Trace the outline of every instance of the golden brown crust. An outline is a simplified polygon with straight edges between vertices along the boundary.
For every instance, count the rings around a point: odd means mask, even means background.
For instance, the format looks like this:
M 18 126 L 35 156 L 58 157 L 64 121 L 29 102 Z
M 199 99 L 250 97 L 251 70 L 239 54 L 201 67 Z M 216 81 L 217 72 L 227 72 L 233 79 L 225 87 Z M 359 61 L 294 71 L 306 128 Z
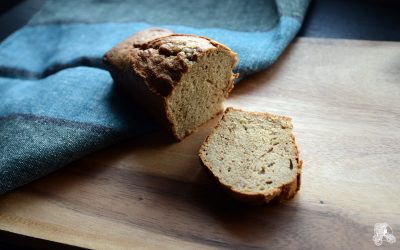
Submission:
M 234 190 L 231 186 L 226 185 L 220 181 L 218 177 L 213 173 L 210 166 L 208 166 L 203 158 L 203 154 L 204 148 L 208 143 L 209 137 L 216 132 L 220 125 L 220 123 L 218 123 L 211 133 L 207 136 L 202 145 L 199 151 L 200 164 L 207 169 L 210 174 L 214 177 L 228 194 L 232 197 L 240 201 L 252 203 L 257 204 L 263 203 L 282 202 L 293 198 L 300 189 L 301 180 L 302 162 L 300 159 L 298 148 L 293 134 L 291 134 L 292 142 L 295 149 L 295 152 L 298 169 L 297 175 L 293 179 L 292 181 L 278 188 L 273 189 L 266 192 L 261 192 L 245 193 Z M 233 110 L 246 112 L 276 119 L 282 119 L 290 122 L 292 118 L 288 117 L 261 112 L 249 112 L 229 107 L 225 111 L 223 117 L 220 119 L 223 119 L 226 113 Z
M 130 55 L 135 46 L 140 46 L 155 39 L 173 34 L 171 30 L 156 28 L 150 28 L 138 32 L 129 37 L 115 46 L 103 55 L 103 60 L 111 74 L 116 84 L 121 86 L 124 90 L 128 92 L 138 104 L 143 106 L 157 121 L 170 130 L 172 134 L 174 134 L 172 130 L 173 126 L 172 122 L 168 119 L 166 111 L 166 98 L 159 95 L 149 87 L 143 79 L 132 70 L 132 63 Z
M 174 88 L 180 81 L 182 77 L 199 57 L 204 56 L 212 51 L 221 50 L 233 57 L 232 69 L 237 61 L 236 54 L 223 45 L 208 38 L 192 35 L 173 34 L 173 31 L 156 28 L 150 28 L 137 33 L 118 44 L 104 55 L 103 60 L 107 66 L 116 83 L 123 86 L 130 94 L 135 96 L 135 100 L 152 114 L 156 119 L 167 127 L 178 141 L 182 139 L 176 134 L 176 126 L 172 121 L 171 116 L 168 112 L 167 104 L 167 100 Z M 227 97 L 233 87 L 234 80 L 237 78 L 238 74 L 233 74 L 225 95 Z
M 157 28 L 151 28 L 136 33 L 118 44 L 109 51 L 103 57 L 104 63 L 115 70 L 121 72 L 132 71 L 143 79 L 149 89 L 162 96 L 167 97 L 171 92 L 173 88 L 179 81 L 184 73 L 186 73 L 193 61 L 197 61 L 197 59 L 213 50 L 223 50 L 234 58 L 232 68 L 237 64 L 237 55 L 224 45 L 205 37 L 185 34 L 175 34 L 169 30 Z M 234 73 L 231 82 L 232 87 L 234 81 L 239 75 Z
M 204 55 L 214 50 L 222 50 L 236 57 L 236 55 L 228 48 L 210 39 L 203 37 L 191 35 L 170 34 L 139 45 L 134 45 L 134 47 L 130 52 L 130 59 L 133 64 L 133 70 L 145 80 L 149 87 L 162 96 L 168 97 L 177 83 L 178 83 L 183 75 L 199 57 Z
M 154 39 L 173 34 L 173 32 L 169 30 L 165 29 L 155 28 L 150 28 L 138 32 L 119 43 L 107 52 L 105 54 L 103 57 L 103 61 L 107 66 L 112 68 L 121 72 L 127 71 L 131 67 L 131 63 L 129 57 L 129 55 L 134 46 L 139 46 L 144 44 Z

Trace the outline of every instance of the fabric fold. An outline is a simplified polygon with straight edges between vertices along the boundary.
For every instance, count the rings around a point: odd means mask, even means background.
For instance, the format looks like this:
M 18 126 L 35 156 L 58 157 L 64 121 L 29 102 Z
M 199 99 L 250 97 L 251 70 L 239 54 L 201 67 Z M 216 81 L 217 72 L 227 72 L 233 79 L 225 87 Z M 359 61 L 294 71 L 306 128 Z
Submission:
M 0 78 L 0 194 L 39 178 L 89 153 L 130 137 L 140 135 L 156 130 L 158 126 L 152 121 L 114 85 L 112 79 L 106 70 L 84 67 L 78 67 L 64 70 L 42 80 L 28 80 Z

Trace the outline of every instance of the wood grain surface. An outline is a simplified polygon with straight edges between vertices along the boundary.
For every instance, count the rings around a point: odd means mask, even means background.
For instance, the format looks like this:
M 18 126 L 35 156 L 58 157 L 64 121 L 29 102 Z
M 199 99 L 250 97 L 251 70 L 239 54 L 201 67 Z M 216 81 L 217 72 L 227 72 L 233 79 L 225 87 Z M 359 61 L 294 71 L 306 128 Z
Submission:
M 253 111 L 266 111 L 291 116 L 303 163 L 302 188 L 293 200 L 278 205 L 246 206 L 230 199 L 199 164 L 197 153 L 202 142 L 218 120 L 211 121 L 180 143 L 172 143 L 162 131 L 140 137 L 92 154 L 48 176 L 0 197 L 0 229 L 11 232 L 83 247 L 105 249 L 135 248 L 172 249 L 230 248 L 291 249 L 377 249 L 372 240 L 374 224 L 378 222 L 389 222 L 398 241 L 394 244 L 383 243 L 383 249 L 400 249 L 400 43 L 299 38 L 295 41 L 273 67 L 245 80 L 235 87 L 226 105 Z

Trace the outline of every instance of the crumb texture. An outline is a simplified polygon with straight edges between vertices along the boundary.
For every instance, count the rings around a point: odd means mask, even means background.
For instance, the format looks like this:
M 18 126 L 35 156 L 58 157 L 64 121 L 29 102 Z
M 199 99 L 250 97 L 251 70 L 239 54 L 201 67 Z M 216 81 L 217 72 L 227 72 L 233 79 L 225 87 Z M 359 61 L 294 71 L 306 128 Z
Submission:
M 220 50 L 212 50 L 196 61 L 190 69 L 187 74 L 183 76 L 180 82 L 175 88 L 168 100 L 168 109 L 172 119 L 176 125 L 176 132 L 179 137 L 183 137 L 191 133 L 193 129 L 204 123 L 223 110 L 222 104 L 232 87 L 232 57 Z
M 292 132 L 292 126 L 290 118 L 263 113 L 247 112 L 228 108 L 214 132 L 208 138 L 200 150 L 200 158 L 203 163 L 222 184 L 235 192 L 245 195 L 263 195 L 268 199 L 272 199 L 274 195 L 279 195 L 282 190 L 292 184 L 294 190 L 288 190 L 293 193 L 298 189 L 297 176 L 300 172 L 300 167 L 297 150 Z

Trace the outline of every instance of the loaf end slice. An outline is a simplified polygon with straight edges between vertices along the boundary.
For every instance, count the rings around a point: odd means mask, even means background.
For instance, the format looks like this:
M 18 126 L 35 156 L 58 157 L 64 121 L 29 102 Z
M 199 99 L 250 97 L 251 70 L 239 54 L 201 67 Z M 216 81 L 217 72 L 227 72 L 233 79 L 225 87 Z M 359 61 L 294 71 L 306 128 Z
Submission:
M 299 154 L 292 131 L 291 119 L 287 117 L 258 112 L 248 112 L 228 107 L 218 125 L 203 143 L 199 152 L 200 161 L 232 196 L 237 199 L 256 203 L 287 200 L 293 197 L 300 188 L 300 182 L 302 162 L 299 158 Z

